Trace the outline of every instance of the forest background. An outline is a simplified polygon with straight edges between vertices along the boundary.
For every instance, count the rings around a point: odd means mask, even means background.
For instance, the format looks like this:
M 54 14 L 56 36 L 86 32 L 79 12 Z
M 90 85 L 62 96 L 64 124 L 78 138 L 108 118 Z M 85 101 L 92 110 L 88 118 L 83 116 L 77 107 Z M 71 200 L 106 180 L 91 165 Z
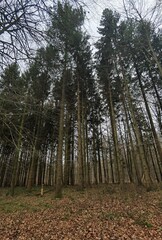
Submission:
M 14 195 L 15 186 L 27 187 L 30 192 L 33 186 L 43 185 L 54 186 L 56 197 L 61 197 L 63 187 L 70 185 L 75 185 L 81 190 L 93 184 L 106 183 L 120 184 L 121 189 L 126 182 L 144 186 L 148 190 L 154 189 L 162 179 L 162 121 L 162 92 L 161 88 L 162 72 L 162 41 L 161 20 L 161 1 L 152 2 L 148 5 L 143 1 L 122 1 L 122 9 L 118 4 L 119 11 L 110 7 L 103 10 L 98 30 L 98 35 L 89 36 L 87 29 L 88 23 L 88 16 L 92 16 L 91 9 L 84 2 L 70 1 L 47 2 L 34 0 L 36 1 L 1 1 L 0 50 L 1 55 L 0 62 L 1 69 L 0 86 L 0 186 L 5 187 L 11 187 L 11 195 Z M 100 5 L 92 1 L 96 7 L 95 11 L 99 13 Z

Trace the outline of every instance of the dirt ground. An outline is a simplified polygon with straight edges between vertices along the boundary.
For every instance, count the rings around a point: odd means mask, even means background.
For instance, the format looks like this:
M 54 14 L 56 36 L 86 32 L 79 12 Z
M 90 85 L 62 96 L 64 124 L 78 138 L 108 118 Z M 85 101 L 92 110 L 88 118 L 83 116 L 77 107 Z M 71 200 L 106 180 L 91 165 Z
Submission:
M 7 194 L 7 189 L 0 189 L 0 240 L 48 240 L 52 239 L 63 240 L 80 240 L 89 239 L 122 240 L 127 239 L 140 240 L 162 240 L 162 190 L 157 191 L 147 192 L 143 189 L 139 188 L 138 189 L 129 185 L 126 186 L 124 191 L 119 190 L 117 186 L 107 185 L 100 186 L 89 188 L 81 192 L 78 191 L 74 188 L 66 188 L 64 191 L 64 197 L 61 199 L 55 199 L 53 191 L 46 191 L 42 198 L 39 193 L 40 189 L 35 189 L 32 193 L 28 193 L 24 190 L 17 189 L 15 197 L 12 197 Z

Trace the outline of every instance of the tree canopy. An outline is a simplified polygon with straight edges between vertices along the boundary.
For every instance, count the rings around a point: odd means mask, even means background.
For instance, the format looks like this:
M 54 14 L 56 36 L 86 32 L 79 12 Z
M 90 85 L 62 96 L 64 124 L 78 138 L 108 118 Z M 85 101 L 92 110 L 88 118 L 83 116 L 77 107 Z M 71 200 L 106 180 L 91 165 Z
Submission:
M 90 36 L 84 28 L 86 13 L 83 7 L 69 2 L 58 2 L 50 11 L 43 1 L 1 1 L 0 6 L 2 10 L 0 30 L 0 36 L 1 66 L 10 59 L 10 63 L 3 70 L 0 79 L 0 121 L 1 125 L 0 134 L 0 186 L 11 186 L 11 194 L 13 195 L 16 186 L 26 186 L 30 191 L 34 185 L 46 185 L 55 186 L 56 197 L 62 197 L 62 187 L 69 185 L 77 185 L 81 191 L 87 185 L 102 183 L 118 183 L 121 187 L 128 182 L 143 186 L 150 190 L 162 180 L 162 147 L 161 143 L 162 135 L 162 93 L 161 89 L 162 69 L 162 53 L 161 49 L 162 43 L 161 30 L 152 22 L 138 14 L 138 18 L 129 15 L 124 19 L 119 12 L 106 8 L 103 12 L 98 30 L 99 38 L 95 44 L 95 54 L 90 41 Z M 20 69 L 17 61 L 19 57 L 30 53 L 30 40 L 40 40 L 42 36 L 46 42 L 45 46 L 38 47 L 35 56 L 24 70 Z M 48 24 L 42 33 L 41 20 L 45 24 L 44 20 L 49 12 Z

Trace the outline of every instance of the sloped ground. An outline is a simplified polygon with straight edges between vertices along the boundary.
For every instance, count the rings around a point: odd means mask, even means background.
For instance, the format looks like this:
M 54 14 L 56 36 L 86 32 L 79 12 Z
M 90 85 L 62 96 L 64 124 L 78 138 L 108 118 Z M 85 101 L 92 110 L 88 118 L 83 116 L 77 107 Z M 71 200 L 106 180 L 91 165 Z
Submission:
M 135 189 L 128 185 L 126 190 L 123 192 L 119 191 L 117 186 L 107 186 L 106 185 L 85 190 L 84 192 L 77 192 L 75 189 L 69 188 L 65 190 L 63 199 L 54 199 L 54 194 L 52 191 L 47 193 L 42 197 L 34 194 L 18 194 L 13 198 L 9 196 L 5 196 L 1 189 L 0 206 L 0 239 L 3 240 L 42 240 L 48 240 L 52 239 L 63 240 L 105 239 L 109 240 L 122 240 L 126 239 L 143 240 L 162 240 L 162 191 L 152 192 L 146 192 L 143 190 L 136 191 Z

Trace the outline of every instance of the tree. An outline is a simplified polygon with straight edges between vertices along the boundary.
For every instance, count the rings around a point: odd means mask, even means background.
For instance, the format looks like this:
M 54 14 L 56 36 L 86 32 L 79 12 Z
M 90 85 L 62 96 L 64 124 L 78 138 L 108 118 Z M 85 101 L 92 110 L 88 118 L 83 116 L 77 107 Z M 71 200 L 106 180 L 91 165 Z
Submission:
M 8 132 L 12 140 L 10 144 L 14 150 L 13 151 L 13 161 L 12 165 L 11 194 L 14 195 L 14 188 L 16 184 L 18 171 L 18 162 L 20 158 L 20 154 L 21 150 L 23 134 L 24 122 L 26 109 L 26 105 L 24 102 L 24 100 L 21 95 L 24 91 L 25 94 L 24 84 L 23 80 L 20 76 L 19 67 L 16 63 L 9 65 L 5 70 L 1 77 L 1 94 L 2 100 L 1 98 L 2 106 L 1 119 L 5 127 L 2 131 Z M 10 99 L 9 101 L 8 103 L 8 99 Z M 2 136 L 3 138 L 3 133 Z
M 45 101 L 47 101 L 50 91 L 51 84 L 50 71 L 52 66 L 53 66 L 51 62 L 54 61 L 55 57 L 55 53 L 56 53 L 52 47 L 47 47 L 46 49 L 41 48 L 37 51 L 37 55 L 34 61 L 31 65 L 29 69 L 26 73 L 26 78 L 28 79 L 28 83 L 30 95 L 33 100 L 33 102 L 36 113 L 34 113 L 34 122 L 33 141 L 33 145 L 31 157 L 31 161 L 28 180 L 27 187 L 30 191 L 34 183 L 34 178 L 39 159 L 39 153 L 41 149 L 42 144 L 43 144 L 41 136 L 42 135 L 44 119 L 43 118 L 43 113 L 45 106 Z M 49 53 L 49 48 L 53 54 L 51 59 L 51 56 Z
M 0 66 L 3 67 L 3 65 L 8 63 L 8 61 L 17 59 L 31 58 L 31 54 L 34 47 L 34 42 L 37 43 L 43 40 L 44 36 L 43 29 L 48 18 L 49 13 L 50 13 L 48 4 L 43 0 L 26 1 L 26 0 L 5 0 L 0 2 L 0 10 L 1 14 L 0 19 L 0 56 L 1 54 Z
M 99 32 L 101 36 L 100 40 L 97 42 L 96 46 L 98 50 L 97 55 L 97 70 L 101 85 L 103 88 L 103 93 L 106 98 L 109 110 L 111 126 L 114 145 L 114 150 L 115 160 L 114 162 L 116 174 L 116 181 L 121 183 L 123 182 L 122 165 L 120 157 L 119 147 L 118 143 L 117 128 L 115 114 L 113 95 L 113 81 L 114 67 L 114 63 L 116 56 L 116 47 L 118 26 L 117 26 L 120 17 L 118 13 L 108 9 L 104 9 L 100 25 Z
M 65 88 L 67 84 L 69 74 L 68 73 L 71 68 L 71 61 L 73 61 L 72 56 L 73 49 L 75 49 L 75 37 L 78 33 L 78 28 L 82 25 L 83 21 L 83 12 L 82 8 L 76 9 L 72 7 L 68 2 L 62 5 L 59 2 L 57 8 L 53 14 L 52 21 L 52 25 L 48 32 L 50 38 L 53 44 L 59 48 L 60 58 L 62 62 L 61 69 L 60 83 L 61 87 L 60 104 L 60 113 L 59 128 L 58 145 L 57 149 L 56 180 L 56 197 L 62 197 L 62 159 L 63 147 L 64 131 L 63 133 L 64 127 L 65 104 L 66 99 L 65 98 Z

